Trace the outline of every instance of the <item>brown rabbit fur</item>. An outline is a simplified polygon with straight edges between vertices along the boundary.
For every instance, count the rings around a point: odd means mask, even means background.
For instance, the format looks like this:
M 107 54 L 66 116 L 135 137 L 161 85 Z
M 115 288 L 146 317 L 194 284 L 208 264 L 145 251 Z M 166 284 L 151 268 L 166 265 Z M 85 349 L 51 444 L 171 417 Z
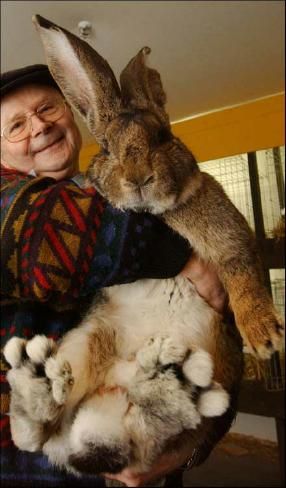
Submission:
M 7 376 L 12 389 L 10 415 L 13 439 L 20 448 L 30 450 L 43 449 L 54 463 L 76 472 L 118 471 L 126 465 L 145 470 L 162 451 L 176 448 L 187 441 L 189 453 L 192 447 L 199 447 L 198 462 L 206 457 L 214 445 L 229 428 L 234 415 L 242 367 L 242 347 L 237 332 L 231 325 L 222 323 L 222 318 L 205 303 L 187 281 L 180 277 L 168 280 L 148 280 L 105 290 L 105 302 L 90 312 L 80 327 L 67 334 L 58 348 L 45 338 L 37 336 L 28 343 L 16 337 L 8 342 L 3 354 L 12 367 Z M 262 282 L 253 237 L 244 219 L 227 198 L 219 184 L 210 176 L 199 171 L 198 165 L 189 150 L 171 134 L 169 120 L 164 107 L 166 100 L 158 73 L 145 67 L 145 56 L 150 50 L 145 48 L 131 61 L 121 75 L 121 91 L 109 64 L 87 44 L 65 30 L 38 16 L 33 19 L 42 39 L 51 72 L 71 105 L 79 111 L 103 149 L 93 159 L 86 178 L 114 205 L 121 209 L 146 210 L 160 215 L 173 228 L 189 240 L 192 246 L 204 260 L 213 262 L 228 292 L 240 332 L 250 347 L 265 358 L 281 344 L 282 327 Z M 101 410 L 110 423 L 116 425 L 118 442 L 104 438 L 111 428 L 96 427 L 94 416 Z M 119 375 L 122 360 L 135 365 L 136 373 L 128 380 L 124 375 L 131 367 L 125 365 Z M 38 363 L 43 363 L 46 377 L 39 380 L 36 373 Z M 202 383 L 200 360 L 208 370 Z M 123 415 L 111 409 L 124 404 Z M 159 323 L 166 312 L 166 320 L 159 327 Z M 91 443 L 86 441 L 86 435 L 92 435 Z M 23 350 L 28 358 L 23 361 Z M 125 392 L 116 389 L 118 384 Z M 134 332 L 134 322 L 139 325 Z
M 161 215 L 165 222 L 189 241 L 192 247 L 204 261 L 213 263 L 229 295 L 229 299 L 240 334 L 251 351 L 264 359 L 282 346 L 283 325 L 275 310 L 269 293 L 264 285 L 254 236 L 245 219 L 229 200 L 219 183 L 211 176 L 199 170 L 197 162 L 186 146 L 171 133 L 169 119 L 165 109 L 166 98 L 158 71 L 146 67 L 145 58 L 151 49 L 143 48 L 130 62 L 120 75 L 121 91 L 109 64 L 87 44 L 63 29 L 38 16 L 34 21 L 44 45 L 50 70 L 69 102 L 79 111 L 102 148 L 99 154 L 93 157 L 87 174 L 88 182 L 92 184 L 115 206 L 121 209 L 145 210 Z

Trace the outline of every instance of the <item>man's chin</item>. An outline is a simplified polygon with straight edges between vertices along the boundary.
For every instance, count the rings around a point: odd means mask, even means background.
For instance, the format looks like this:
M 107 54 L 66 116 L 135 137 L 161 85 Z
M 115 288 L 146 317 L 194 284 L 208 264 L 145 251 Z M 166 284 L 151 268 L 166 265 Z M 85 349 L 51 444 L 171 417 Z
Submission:
M 49 177 L 53 178 L 57 180 L 61 180 L 70 178 L 76 174 L 76 172 L 73 166 L 68 166 L 70 167 L 56 169 L 52 169 L 48 171 L 36 171 L 37 176 L 45 177 Z

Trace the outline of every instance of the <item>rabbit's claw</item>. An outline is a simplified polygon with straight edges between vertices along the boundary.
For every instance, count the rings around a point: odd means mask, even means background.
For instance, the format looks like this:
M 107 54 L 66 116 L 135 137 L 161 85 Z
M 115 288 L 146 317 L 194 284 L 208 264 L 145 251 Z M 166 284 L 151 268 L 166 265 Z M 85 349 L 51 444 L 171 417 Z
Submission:
M 59 405 L 63 405 L 74 383 L 74 381 L 70 364 L 67 361 L 58 359 L 57 357 L 51 357 L 47 359 L 45 366 L 45 371 L 48 378 L 50 379 L 52 387 L 52 393 L 55 400 Z
M 256 307 L 254 307 L 245 315 L 237 314 L 237 324 L 243 339 L 250 352 L 257 357 L 264 360 L 269 359 L 274 352 L 282 349 L 284 341 L 284 326 L 281 318 L 277 315 L 272 306 L 268 308 L 264 307 L 260 304 Z

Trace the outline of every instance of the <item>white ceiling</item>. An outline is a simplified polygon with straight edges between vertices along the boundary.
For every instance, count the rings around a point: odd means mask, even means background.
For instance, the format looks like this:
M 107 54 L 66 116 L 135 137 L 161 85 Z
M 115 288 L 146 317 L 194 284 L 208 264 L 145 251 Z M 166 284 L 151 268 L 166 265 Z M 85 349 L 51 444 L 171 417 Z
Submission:
M 90 20 L 94 28 L 89 42 L 109 62 L 117 76 L 139 49 L 148 44 L 152 49 L 148 64 L 160 71 L 168 99 L 168 110 L 172 121 L 244 102 L 284 91 L 284 71 L 285 1 L 96 1 L 1 1 L 1 72 L 30 64 L 45 62 L 42 46 L 31 21 L 32 14 L 38 13 L 78 35 L 77 25 L 80 20 Z M 86 143 L 92 142 L 90 137 L 84 129 L 84 139 Z

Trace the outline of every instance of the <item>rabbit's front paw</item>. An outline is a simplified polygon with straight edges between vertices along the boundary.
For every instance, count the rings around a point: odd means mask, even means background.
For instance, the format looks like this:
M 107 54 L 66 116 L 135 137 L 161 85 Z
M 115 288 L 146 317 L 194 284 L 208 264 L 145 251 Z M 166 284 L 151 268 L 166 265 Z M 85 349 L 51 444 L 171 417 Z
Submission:
M 279 317 L 271 303 L 262 301 L 260 302 L 251 302 L 251 307 L 241 307 L 235 312 L 236 322 L 242 337 L 250 352 L 254 355 L 262 359 L 269 359 L 273 353 L 273 352 L 281 350 L 284 342 L 284 326 L 281 318 Z
M 145 370 L 153 369 L 158 367 L 167 365 L 172 364 L 177 364 L 182 363 L 185 357 L 187 352 L 187 348 L 185 345 L 178 343 L 168 336 L 157 336 L 149 339 L 145 346 L 144 346 L 137 352 L 136 358 L 141 367 Z
M 200 414 L 205 417 L 221 416 L 227 409 L 229 405 L 229 395 L 219 383 L 213 381 L 213 376 L 214 366 L 212 357 L 206 350 L 198 350 L 191 353 L 189 357 L 185 361 L 182 368 L 182 372 L 191 384 L 192 386 L 199 387 L 198 391 L 197 408 Z

